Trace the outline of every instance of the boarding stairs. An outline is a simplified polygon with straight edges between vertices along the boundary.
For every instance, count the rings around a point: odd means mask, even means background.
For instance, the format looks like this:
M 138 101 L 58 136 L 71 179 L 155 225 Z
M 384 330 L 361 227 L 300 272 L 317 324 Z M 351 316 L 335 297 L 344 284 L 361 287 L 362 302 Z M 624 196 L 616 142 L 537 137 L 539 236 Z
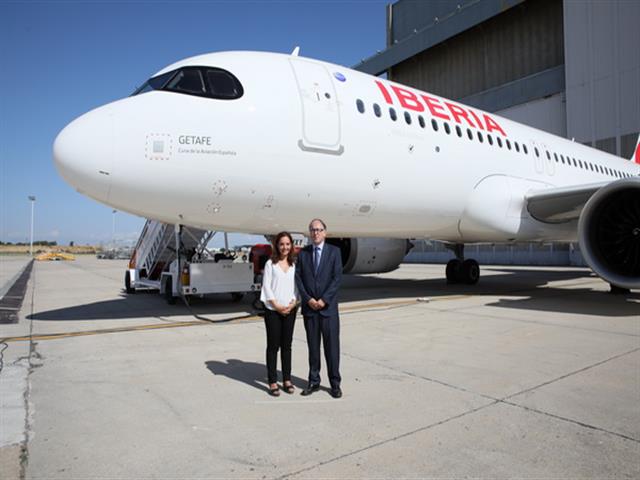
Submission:
M 190 261 L 201 261 L 207 252 L 206 246 L 216 232 L 193 227 L 181 226 L 178 234 L 174 225 L 152 220 L 147 220 L 136 245 L 129 263 L 129 268 L 137 270 L 137 282 L 148 283 L 152 286 L 161 279 L 162 274 L 176 258 L 176 250 L 180 255 L 180 259 Z M 178 241 L 176 241 L 176 235 L 178 235 Z

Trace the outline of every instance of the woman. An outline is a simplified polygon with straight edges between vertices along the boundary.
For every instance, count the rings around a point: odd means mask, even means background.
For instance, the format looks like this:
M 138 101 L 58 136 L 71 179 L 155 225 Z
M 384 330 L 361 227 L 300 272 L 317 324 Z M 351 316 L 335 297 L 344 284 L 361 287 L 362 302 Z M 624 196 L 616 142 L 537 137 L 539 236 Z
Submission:
M 291 346 L 298 301 L 297 290 L 295 286 L 295 256 L 292 237 L 288 232 L 281 232 L 275 237 L 272 257 L 264 266 L 261 299 L 266 308 L 265 313 L 265 321 L 267 336 L 266 360 L 270 395 L 279 397 L 280 393 L 277 383 L 277 376 L 276 367 L 278 351 L 280 348 L 283 379 L 283 390 L 290 395 L 295 391 L 291 381 Z

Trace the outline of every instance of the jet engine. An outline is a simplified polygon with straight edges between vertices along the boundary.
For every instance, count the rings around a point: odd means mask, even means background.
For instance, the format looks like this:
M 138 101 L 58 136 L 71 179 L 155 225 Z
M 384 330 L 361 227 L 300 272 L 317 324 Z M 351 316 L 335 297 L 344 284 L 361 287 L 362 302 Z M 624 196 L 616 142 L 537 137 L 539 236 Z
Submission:
M 640 178 L 633 177 L 613 182 L 598 190 L 586 203 L 581 213 L 578 226 L 578 232 L 580 247 L 585 260 L 595 273 L 611 284 L 622 288 L 633 289 L 640 288 Z
M 413 246 L 410 241 L 403 239 L 369 238 L 327 238 L 327 243 L 334 245 L 340 248 L 342 257 L 343 268 L 343 272 L 353 274 L 376 273 L 381 273 L 391 271 L 396 269 Z

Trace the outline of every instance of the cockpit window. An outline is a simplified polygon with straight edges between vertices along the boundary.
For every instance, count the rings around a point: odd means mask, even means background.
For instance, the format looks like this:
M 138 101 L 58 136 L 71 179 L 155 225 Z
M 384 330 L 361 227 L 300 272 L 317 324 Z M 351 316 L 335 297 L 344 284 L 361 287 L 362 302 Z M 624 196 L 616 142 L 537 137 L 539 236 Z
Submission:
M 164 89 L 171 91 L 175 91 L 189 94 L 200 95 L 204 95 L 206 92 L 201 71 L 198 69 L 189 69 L 185 68 L 178 71 L 176 75 L 169 81 Z
M 173 71 L 151 78 L 135 91 L 132 95 L 133 96 L 144 93 L 154 90 L 159 90 L 163 88 L 169 79 L 175 75 L 175 71 Z
M 238 81 L 229 73 L 222 70 L 214 69 L 207 69 L 206 71 L 207 85 L 212 95 L 216 98 L 226 98 L 230 99 L 237 98 L 242 95 L 241 87 Z
M 224 70 L 211 67 L 185 67 L 149 79 L 144 85 L 135 91 L 133 95 L 141 94 L 153 90 L 160 90 L 226 100 L 240 98 L 243 94 L 243 87 L 234 75 Z

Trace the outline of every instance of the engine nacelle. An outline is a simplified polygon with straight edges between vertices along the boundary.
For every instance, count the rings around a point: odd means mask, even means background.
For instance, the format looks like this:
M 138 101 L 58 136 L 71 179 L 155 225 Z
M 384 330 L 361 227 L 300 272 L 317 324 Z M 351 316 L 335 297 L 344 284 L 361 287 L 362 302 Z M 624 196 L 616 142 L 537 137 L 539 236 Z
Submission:
M 616 181 L 598 190 L 589 200 L 581 212 L 578 229 L 580 247 L 585 260 L 595 273 L 613 285 L 630 289 L 640 288 L 640 178 L 633 177 Z
M 327 238 L 327 243 L 334 245 L 340 248 L 342 257 L 343 271 L 345 273 L 357 274 L 370 273 L 381 273 L 391 271 L 396 269 L 413 246 L 408 240 L 402 239 L 372 238 Z

